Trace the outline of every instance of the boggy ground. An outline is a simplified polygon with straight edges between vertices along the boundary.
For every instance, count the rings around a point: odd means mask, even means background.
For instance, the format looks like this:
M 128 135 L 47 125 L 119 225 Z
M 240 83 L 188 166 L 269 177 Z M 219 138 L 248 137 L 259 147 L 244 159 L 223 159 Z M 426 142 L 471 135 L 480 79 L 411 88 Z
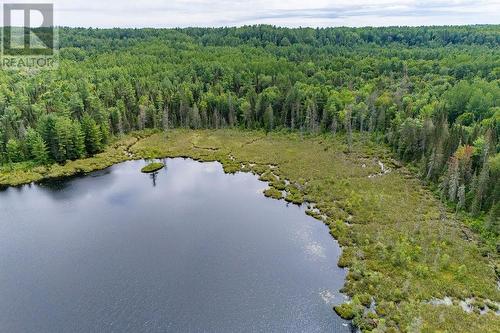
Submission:
M 260 175 L 261 179 L 271 183 L 265 195 L 295 203 L 307 202 L 310 208 L 308 213 L 327 224 L 331 233 L 344 249 L 338 265 L 349 268 L 344 290 L 351 298 L 351 302 L 336 309 L 339 314 L 354 321 L 363 331 L 394 332 L 498 332 L 500 317 L 497 313 L 500 296 L 495 269 L 499 263 L 498 258 L 484 256 L 475 236 L 403 167 L 393 160 L 385 148 L 362 138 L 356 138 L 352 153 L 348 153 L 342 138 L 330 136 L 303 137 L 299 134 L 290 134 L 232 130 L 172 130 L 167 133 L 134 133 L 114 143 L 103 153 L 91 158 L 70 162 L 63 166 L 38 167 L 34 169 L 18 168 L 0 171 L 0 185 L 16 185 L 48 178 L 90 172 L 131 158 L 188 157 L 204 161 L 218 160 L 222 163 L 226 172 L 249 171 Z

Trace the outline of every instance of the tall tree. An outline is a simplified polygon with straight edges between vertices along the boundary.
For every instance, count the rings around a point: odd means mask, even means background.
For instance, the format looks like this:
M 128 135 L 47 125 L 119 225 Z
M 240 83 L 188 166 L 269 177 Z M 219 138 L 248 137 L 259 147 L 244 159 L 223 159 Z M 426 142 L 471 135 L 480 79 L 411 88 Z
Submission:
M 89 155 L 93 155 L 101 151 L 102 147 L 102 135 L 100 130 L 94 119 L 93 119 L 87 114 L 85 114 L 82 119 L 82 130 L 84 135 L 84 139 L 86 151 Z

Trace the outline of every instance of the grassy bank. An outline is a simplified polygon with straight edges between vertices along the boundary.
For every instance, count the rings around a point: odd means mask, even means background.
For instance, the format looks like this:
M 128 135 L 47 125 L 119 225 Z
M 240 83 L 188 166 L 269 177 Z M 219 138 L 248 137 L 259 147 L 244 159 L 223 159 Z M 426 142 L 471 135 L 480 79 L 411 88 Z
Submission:
M 490 310 L 480 315 L 481 309 L 493 309 L 500 298 L 495 269 L 499 258 L 483 256 L 475 236 L 407 171 L 392 160 L 387 150 L 366 140 L 356 139 L 352 152 L 348 153 L 342 139 L 329 136 L 302 137 L 298 134 L 266 134 L 262 132 L 245 132 L 233 130 L 207 130 L 201 131 L 173 130 L 168 132 L 145 135 L 134 134 L 114 143 L 107 151 L 93 158 L 68 163 L 64 166 L 54 166 L 40 169 L 20 169 L 10 172 L 0 171 L 0 183 L 13 185 L 41 179 L 91 171 L 131 158 L 188 157 L 205 161 L 217 160 L 222 163 L 226 172 L 249 171 L 260 175 L 261 179 L 271 182 L 271 188 L 266 192 L 267 196 L 278 198 L 285 191 L 284 200 L 296 203 L 306 202 L 315 203 L 308 213 L 324 221 L 343 249 L 339 265 L 350 268 L 343 291 L 353 299 L 349 305 L 338 309 L 345 317 L 352 317 L 361 328 L 374 331 L 457 332 L 496 332 L 500 324 L 500 317 Z M 431 304 L 430 300 L 450 297 L 452 305 Z M 458 302 L 468 300 L 472 303 L 471 312 L 465 312 Z
M 74 161 L 69 161 L 63 165 L 55 164 L 44 166 L 34 166 L 29 163 L 21 163 L 9 165 L 5 165 L 0 168 L 0 186 L 16 186 L 46 179 L 57 178 L 80 174 L 85 174 L 96 170 L 100 170 L 135 157 L 130 152 L 130 148 L 140 140 L 154 133 L 150 131 L 144 132 L 135 132 L 116 140 L 110 144 L 104 152 L 91 157 Z

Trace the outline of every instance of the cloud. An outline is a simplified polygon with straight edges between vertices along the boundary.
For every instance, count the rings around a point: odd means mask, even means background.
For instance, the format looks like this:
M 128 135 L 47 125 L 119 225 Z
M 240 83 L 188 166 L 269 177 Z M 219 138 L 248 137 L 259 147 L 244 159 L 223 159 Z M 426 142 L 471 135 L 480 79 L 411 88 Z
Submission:
M 483 24 L 500 23 L 497 13 L 500 12 L 500 0 L 481 0 L 477 1 L 465 0 L 378 0 L 314 0 L 306 1 L 291 0 L 287 1 L 269 0 L 244 1 L 240 0 L 159 0 L 141 1 L 123 0 L 119 1 L 75 0 L 69 1 L 53 0 L 56 11 L 55 15 L 57 23 L 64 26 L 123 27 L 175 27 L 198 26 L 238 26 L 246 24 L 273 24 L 283 26 L 348 26 L 419 25 L 468 24 Z

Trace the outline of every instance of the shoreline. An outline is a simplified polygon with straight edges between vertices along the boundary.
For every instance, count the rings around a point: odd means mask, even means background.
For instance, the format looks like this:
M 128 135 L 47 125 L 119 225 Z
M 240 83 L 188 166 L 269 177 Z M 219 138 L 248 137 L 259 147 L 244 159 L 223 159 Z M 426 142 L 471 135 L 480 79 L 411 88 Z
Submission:
M 500 322 L 500 317 L 490 313 L 480 315 L 474 312 L 466 313 L 454 305 L 443 307 L 428 303 L 432 298 L 453 297 L 459 299 L 475 297 L 480 301 L 490 299 L 500 302 L 500 293 L 494 284 L 495 275 L 487 261 L 479 255 L 475 241 L 467 241 L 460 238 L 459 231 L 463 225 L 450 216 L 446 217 L 448 224 L 440 222 L 441 204 L 414 179 L 407 179 L 401 170 L 380 175 L 380 161 L 385 164 L 383 148 L 379 151 L 360 145 L 352 155 L 343 152 L 342 144 L 334 138 L 312 137 L 304 139 L 292 134 L 276 134 L 266 135 L 262 132 L 230 130 L 212 130 L 192 131 L 179 129 L 163 133 L 148 133 L 144 136 L 134 133 L 115 142 L 103 153 L 87 159 L 69 162 L 64 166 L 54 167 L 34 182 L 91 173 L 128 160 L 183 157 L 203 162 L 218 161 L 226 173 L 251 172 L 270 184 L 269 189 L 280 191 L 287 202 L 315 204 L 308 214 L 326 223 L 342 251 L 338 263 L 338 267 L 349 268 L 342 293 L 349 296 L 351 300 L 342 312 L 354 319 L 355 326 L 367 328 L 376 323 L 391 321 L 401 328 L 413 321 L 416 316 L 422 319 L 424 327 L 455 329 L 455 319 L 463 316 L 468 323 L 486 331 Z M 449 263 L 445 266 L 432 267 L 427 255 L 421 249 L 434 253 L 433 242 L 444 236 L 450 244 L 439 250 L 447 255 Z M 465 261 L 471 268 L 459 274 L 455 273 Z M 466 247 L 464 259 L 454 248 Z M 444 322 L 432 322 L 437 316 L 444 316 Z M 404 250 L 410 254 L 400 259 L 398 253 Z M 417 288 L 404 291 L 399 288 L 409 282 L 408 288 Z M 283 191 L 281 180 L 286 183 Z M 411 211 L 403 207 L 415 207 Z M 420 237 L 413 240 L 409 237 Z

